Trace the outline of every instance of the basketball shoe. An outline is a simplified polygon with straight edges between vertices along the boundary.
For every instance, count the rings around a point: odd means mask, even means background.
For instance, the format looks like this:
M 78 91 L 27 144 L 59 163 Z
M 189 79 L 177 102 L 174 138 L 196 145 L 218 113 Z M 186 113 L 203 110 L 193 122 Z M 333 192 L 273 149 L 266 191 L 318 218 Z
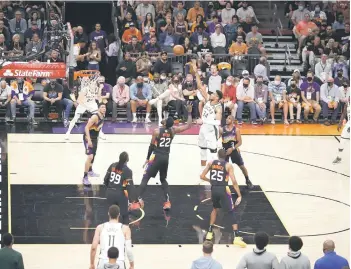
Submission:
M 240 248 L 244 248 L 248 245 L 244 242 L 242 237 L 237 237 L 237 235 L 234 239 L 233 244 L 242 247 Z

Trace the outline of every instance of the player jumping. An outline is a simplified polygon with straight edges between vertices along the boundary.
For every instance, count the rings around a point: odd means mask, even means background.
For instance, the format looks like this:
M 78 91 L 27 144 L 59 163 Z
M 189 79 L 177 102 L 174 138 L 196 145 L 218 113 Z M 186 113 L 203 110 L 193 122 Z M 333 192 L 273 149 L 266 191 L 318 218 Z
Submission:
M 173 118 L 170 117 L 163 121 L 163 127 L 158 128 L 153 131 L 152 137 L 147 156 L 146 161 L 144 165 L 145 169 L 143 177 L 139 189 L 139 201 L 142 201 L 142 196 L 145 191 L 147 185 L 150 178 L 156 176 L 159 171 L 160 175 L 160 180 L 164 194 L 165 200 L 163 207 L 164 210 L 168 210 L 171 208 L 171 204 L 169 195 L 169 191 L 167 179 L 167 174 L 168 170 L 169 160 L 170 147 L 175 134 L 180 133 L 190 128 L 192 123 L 192 115 L 191 117 L 192 106 L 188 104 L 187 108 L 188 112 L 188 120 L 185 126 L 173 127 L 174 122 Z
M 197 71 L 196 63 L 192 65 L 192 66 L 196 76 L 196 80 L 198 88 L 202 95 L 206 101 L 203 109 L 202 116 L 202 120 L 199 120 L 199 124 L 202 121 L 202 125 L 200 129 L 198 140 L 198 144 L 200 148 L 201 162 L 201 173 L 206 166 L 207 159 L 207 150 L 209 149 L 212 154 L 212 158 L 215 159 L 217 150 L 217 143 L 219 136 L 219 126 L 221 125 L 222 113 L 222 108 L 219 102 L 223 97 L 222 91 L 217 90 L 216 92 L 209 94 L 207 93 L 205 85 L 203 84 Z
M 96 114 L 92 115 L 87 124 L 85 128 L 85 131 L 83 135 L 83 140 L 86 151 L 87 159 L 85 163 L 85 167 L 83 181 L 84 186 L 91 186 L 90 182 L 88 178 L 88 175 L 92 177 L 98 177 L 99 175 L 93 172 L 92 168 L 96 154 L 98 143 L 99 133 L 103 125 L 106 111 L 106 104 L 100 103 Z
M 234 189 L 238 196 L 234 206 L 239 206 L 242 198 L 240 190 L 234 175 L 233 166 L 229 163 L 224 160 L 227 158 L 225 149 L 220 149 L 218 152 L 218 160 L 215 160 L 209 163 L 201 174 L 200 178 L 205 181 L 210 182 L 211 186 L 211 192 L 213 207 L 210 218 L 210 226 L 208 232 L 206 236 L 206 240 L 213 241 L 213 229 L 216 219 L 218 208 L 222 208 L 223 212 L 228 215 L 231 219 L 232 226 L 234 235 L 234 239 L 233 244 L 237 245 L 241 247 L 246 247 L 246 244 L 243 240 L 243 238 L 238 236 L 238 226 L 232 198 L 231 191 L 228 185 L 228 176 L 229 176 L 233 184 Z M 210 171 L 210 178 L 207 178 L 206 175 Z
M 70 122 L 68 129 L 66 133 L 65 139 L 68 140 L 71 132 L 73 128 L 82 115 L 87 111 L 92 114 L 96 113 L 98 110 L 97 100 L 101 94 L 102 87 L 103 89 L 103 84 L 98 84 L 97 79 L 92 81 L 87 77 L 83 77 L 81 83 L 81 88 L 78 95 L 78 105 L 75 111 L 75 114 L 73 118 Z M 105 139 L 101 130 L 99 137 Z
M 234 122 L 234 117 L 230 114 L 226 119 L 226 126 L 220 129 L 220 135 L 222 138 L 222 145 L 226 153 L 226 161 L 229 162 L 229 157 L 232 163 L 238 165 L 244 175 L 246 180 L 246 185 L 250 190 L 254 187 L 249 179 L 248 172 L 245 166 L 242 158 L 240 152 L 239 148 L 242 144 L 241 133 L 240 135 L 240 130 L 235 127 Z
M 133 174 L 131 169 L 127 165 L 129 157 L 127 152 L 122 152 L 119 156 L 119 161 L 111 164 L 105 176 L 104 180 L 104 184 L 107 188 L 107 200 L 110 205 L 115 204 L 120 207 L 121 218 L 121 222 L 125 225 L 129 225 L 129 216 L 128 212 L 129 198 L 132 203 L 131 208 L 134 210 L 140 208 L 140 205 L 137 201 L 136 197 L 136 193 L 133 181 Z
M 338 125 L 337 130 L 340 131 L 341 129 L 342 124 L 346 116 L 347 116 L 347 121 L 345 125 L 343 126 L 341 134 L 338 151 L 338 154 L 336 158 L 333 162 L 333 164 L 337 164 L 341 162 L 342 160 L 341 155 L 344 149 L 346 141 L 349 140 L 350 140 L 350 99 L 349 99 L 347 104 L 345 104 L 344 109 L 342 114 Z
M 120 213 L 120 209 L 117 205 L 113 205 L 109 207 L 108 213 L 109 217 L 109 222 L 98 225 L 95 231 L 90 253 L 90 269 L 95 269 L 95 259 L 97 248 L 100 242 L 100 252 L 98 264 L 97 269 L 106 269 L 105 264 L 109 261 L 107 253 L 111 247 L 115 247 L 119 250 L 119 254 L 117 259 L 118 269 L 125 269 L 125 254 L 126 252 L 130 265 L 130 269 L 134 269 L 134 259 L 132 250 L 131 231 L 129 226 L 123 224 L 118 221 Z

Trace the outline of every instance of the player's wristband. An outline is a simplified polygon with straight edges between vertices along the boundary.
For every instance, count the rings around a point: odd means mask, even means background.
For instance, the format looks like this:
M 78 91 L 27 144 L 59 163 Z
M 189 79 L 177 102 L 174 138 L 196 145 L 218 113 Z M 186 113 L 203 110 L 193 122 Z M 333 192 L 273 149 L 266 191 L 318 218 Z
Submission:
M 149 147 L 147 157 L 147 159 L 148 161 L 152 153 L 155 148 L 155 145 L 154 144 L 150 144 Z

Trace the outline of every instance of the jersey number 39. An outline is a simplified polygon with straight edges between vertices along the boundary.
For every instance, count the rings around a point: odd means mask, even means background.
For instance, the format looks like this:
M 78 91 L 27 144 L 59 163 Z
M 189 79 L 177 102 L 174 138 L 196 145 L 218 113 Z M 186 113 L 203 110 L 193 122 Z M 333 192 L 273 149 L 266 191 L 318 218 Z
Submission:
M 111 172 L 110 177 L 110 182 L 114 183 L 115 184 L 119 184 L 121 180 L 121 175 L 114 172 Z
M 160 138 L 160 142 L 159 146 L 162 147 L 170 147 L 171 139 L 172 138 L 168 138 L 162 137 Z
M 223 171 L 215 170 L 211 170 L 210 177 L 211 180 L 218 181 L 223 181 L 224 177 L 223 179 Z

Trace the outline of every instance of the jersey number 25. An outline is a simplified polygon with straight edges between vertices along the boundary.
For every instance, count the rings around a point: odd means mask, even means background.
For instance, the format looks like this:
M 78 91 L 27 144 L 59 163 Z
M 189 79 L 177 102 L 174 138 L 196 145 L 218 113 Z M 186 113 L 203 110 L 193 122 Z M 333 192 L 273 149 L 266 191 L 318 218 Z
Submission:
M 210 177 L 211 180 L 218 181 L 223 181 L 223 171 L 215 170 L 211 170 Z
M 159 146 L 162 147 L 170 147 L 171 138 L 160 137 L 162 138 L 160 138 L 160 142 Z
M 114 172 L 111 172 L 110 177 L 110 182 L 114 183 L 115 184 L 119 184 L 121 180 L 121 175 Z

